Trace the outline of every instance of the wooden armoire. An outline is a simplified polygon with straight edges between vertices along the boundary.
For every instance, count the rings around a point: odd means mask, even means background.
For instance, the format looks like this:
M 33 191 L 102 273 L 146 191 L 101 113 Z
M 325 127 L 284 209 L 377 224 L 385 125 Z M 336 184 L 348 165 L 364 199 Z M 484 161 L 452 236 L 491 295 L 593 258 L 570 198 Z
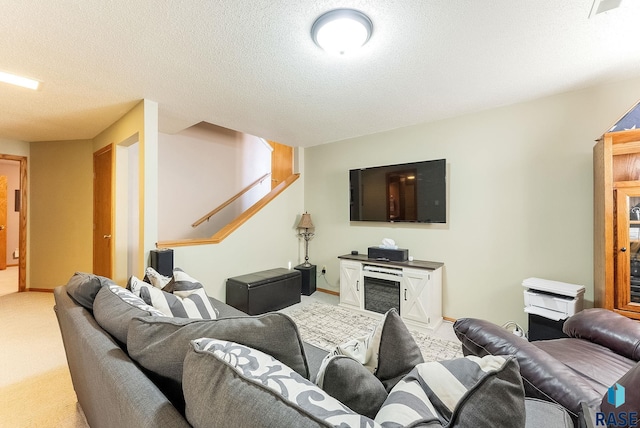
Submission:
M 594 179 L 594 292 L 595 306 L 613 310 L 633 319 L 640 319 L 640 129 L 636 129 L 635 123 L 640 121 L 640 102 L 632 109 L 608 132 L 599 139 L 593 149 Z

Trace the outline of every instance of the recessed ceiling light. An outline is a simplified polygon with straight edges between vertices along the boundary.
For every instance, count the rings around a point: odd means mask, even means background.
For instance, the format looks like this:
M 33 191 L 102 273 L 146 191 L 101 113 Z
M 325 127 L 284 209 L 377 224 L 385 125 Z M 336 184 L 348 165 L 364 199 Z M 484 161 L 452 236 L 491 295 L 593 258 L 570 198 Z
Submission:
M 328 52 L 342 54 L 349 52 L 362 46 L 368 41 L 372 33 L 372 21 L 363 13 L 353 9 L 336 9 L 325 13 L 316 19 L 312 27 L 311 32 L 312 38 L 317 45 Z
M 0 82 L 2 82 L 10 84 L 15 85 L 34 90 L 37 90 L 40 84 L 40 82 L 36 80 L 0 71 Z

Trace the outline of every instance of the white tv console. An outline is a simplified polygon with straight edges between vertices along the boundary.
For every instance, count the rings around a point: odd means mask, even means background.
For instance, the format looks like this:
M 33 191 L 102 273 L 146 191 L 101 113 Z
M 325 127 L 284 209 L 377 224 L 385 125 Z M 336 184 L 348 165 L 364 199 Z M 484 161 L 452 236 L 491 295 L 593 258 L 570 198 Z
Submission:
M 340 261 L 340 306 L 380 316 L 382 311 L 371 310 L 371 302 L 365 302 L 366 294 L 370 296 L 371 291 L 365 292 L 365 287 L 372 287 L 371 283 L 378 279 L 387 284 L 397 284 L 394 288 L 390 286 L 387 293 L 390 297 L 398 288 L 398 309 L 401 317 L 407 326 L 432 330 L 438 328 L 442 321 L 442 277 L 443 263 L 416 260 L 403 262 L 398 262 L 375 259 L 370 259 L 365 255 L 344 255 L 338 257 Z

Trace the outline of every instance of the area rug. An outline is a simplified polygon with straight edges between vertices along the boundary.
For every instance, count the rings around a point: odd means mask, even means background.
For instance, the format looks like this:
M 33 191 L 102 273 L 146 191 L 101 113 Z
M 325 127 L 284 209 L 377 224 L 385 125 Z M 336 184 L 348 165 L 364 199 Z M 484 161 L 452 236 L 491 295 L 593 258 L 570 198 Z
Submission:
M 380 320 L 370 316 L 338 306 L 315 302 L 286 313 L 296 322 L 303 340 L 327 351 L 333 350 L 336 346 L 352 339 L 366 335 L 372 332 Z M 409 328 L 423 355 L 425 361 L 438 361 L 461 357 L 462 355 L 460 342 L 440 338 L 428 333 Z

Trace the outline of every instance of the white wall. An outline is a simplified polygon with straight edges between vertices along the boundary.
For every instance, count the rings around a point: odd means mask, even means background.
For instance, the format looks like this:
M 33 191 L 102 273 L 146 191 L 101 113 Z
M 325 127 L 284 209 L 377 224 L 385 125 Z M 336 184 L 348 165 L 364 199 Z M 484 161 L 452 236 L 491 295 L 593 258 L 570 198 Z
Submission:
M 305 207 L 313 216 L 316 234 L 310 243 L 311 261 L 319 266 L 326 265 L 328 283 L 320 280 L 318 287 L 338 289 L 339 277 L 337 256 L 356 250 L 364 252 L 387 236 L 417 259 L 444 262 L 443 315 L 450 318 L 477 317 L 500 323 L 512 320 L 525 324 L 521 281 L 532 276 L 586 285 L 588 305 L 593 302 L 593 242 L 592 148 L 598 138 L 640 98 L 640 78 L 629 81 L 592 88 L 474 114 L 305 149 Z M 348 172 L 350 168 L 447 158 L 449 194 L 449 221 L 447 225 L 391 225 L 383 223 L 349 223 Z
M 303 181 L 299 179 L 229 236 L 218 244 L 174 248 L 174 266 L 181 268 L 201 282 L 210 296 L 225 301 L 225 283 L 227 278 L 273 268 L 282 267 L 287 268 L 290 261 L 293 267 L 301 262 L 299 256 L 301 241 L 297 236 L 295 227 L 302 211 L 303 201 Z
M 271 166 L 270 151 L 257 137 L 208 124 L 200 124 L 174 135 L 159 134 L 159 229 L 158 233 L 160 241 L 190 238 L 208 238 L 271 190 L 269 178 L 246 194 L 242 198 L 219 213 L 209 221 L 194 229 L 190 225 L 269 171 Z

